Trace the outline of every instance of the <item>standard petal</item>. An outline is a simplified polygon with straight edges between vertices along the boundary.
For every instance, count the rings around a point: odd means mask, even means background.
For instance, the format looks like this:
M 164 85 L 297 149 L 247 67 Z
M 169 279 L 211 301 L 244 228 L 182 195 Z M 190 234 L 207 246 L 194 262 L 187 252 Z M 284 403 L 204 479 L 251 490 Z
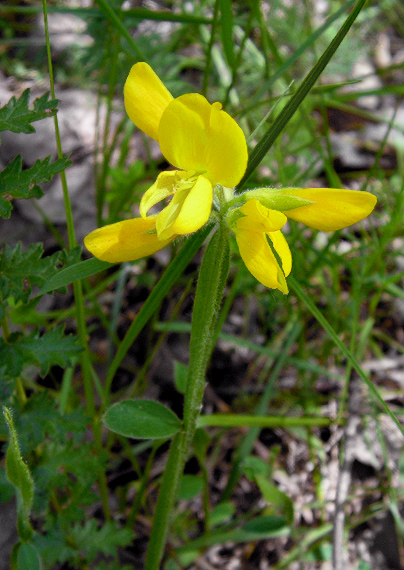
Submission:
M 133 66 L 125 83 L 124 90 L 124 101 L 127 114 L 137 127 L 154 139 L 158 141 L 158 131 L 160 120 L 164 111 L 173 98 L 164 85 L 149 65 L 141 61 Z
M 233 187 L 240 181 L 246 169 L 248 157 L 246 141 L 241 129 L 237 124 L 226 112 L 222 111 L 220 103 L 209 104 L 203 96 L 198 94 L 186 94 L 172 101 L 165 110 L 160 122 L 158 135 L 161 151 L 168 161 L 177 167 L 188 171 L 192 170 L 200 174 L 205 173 L 214 185 L 218 183 L 228 187 Z
M 289 210 L 285 212 L 287 216 L 292 219 L 303 223 L 310 227 L 324 231 L 335 231 L 351 225 L 363 219 L 369 215 L 375 207 L 377 200 L 375 196 L 370 193 L 350 190 L 336 189 L 313 188 L 311 189 L 284 189 L 282 192 L 286 195 L 295 196 L 310 200 L 315 203 L 309 205 Z
M 150 255 L 166 246 L 173 238 L 165 240 L 160 240 L 156 233 L 146 233 L 155 228 L 156 220 L 156 216 L 150 216 L 145 220 L 142 218 L 136 218 L 105 226 L 94 231 L 87 235 L 84 239 L 84 243 L 87 249 L 98 259 L 112 263 L 130 261 L 142 258 Z
M 237 228 L 240 229 L 259 232 L 273 232 L 280 229 L 287 222 L 287 217 L 282 213 L 275 210 L 268 209 L 255 199 L 250 199 L 239 210 L 244 216 L 237 221 Z
M 279 289 L 282 293 L 287 294 L 288 289 L 284 275 L 269 245 L 265 234 L 251 231 L 245 231 L 241 230 L 236 232 L 236 238 L 240 253 L 243 260 L 248 269 L 255 278 L 265 286 L 274 289 Z
M 141 216 L 145 219 L 149 209 L 159 202 L 173 194 L 176 186 L 184 177 L 185 173 L 177 171 L 165 171 L 160 173 L 154 183 L 145 193 L 142 197 L 139 208 Z
M 199 176 L 191 188 L 185 187 L 176 191 L 173 198 L 168 206 L 158 215 L 156 227 L 160 239 L 168 239 L 172 234 L 183 235 L 196 231 L 205 224 L 209 217 L 211 211 L 213 195 L 213 190 L 211 182 L 203 176 Z

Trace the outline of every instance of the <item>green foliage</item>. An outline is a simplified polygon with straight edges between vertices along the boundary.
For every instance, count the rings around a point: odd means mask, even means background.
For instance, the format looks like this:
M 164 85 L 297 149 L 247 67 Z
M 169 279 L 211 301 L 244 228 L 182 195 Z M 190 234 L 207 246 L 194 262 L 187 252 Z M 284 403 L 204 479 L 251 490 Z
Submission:
M 11 297 L 16 304 L 17 302 L 27 303 L 33 287 L 41 287 L 44 282 L 48 280 L 57 273 L 62 263 L 70 264 L 75 262 L 81 253 L 80 247 L 70 252 L 57 252 L 47 257 L 43 257 L 44 248 L 42 243 L 31 244 L 25 252 L 22 249 L 22 244 L 19 242 L 13 247 L 7 245 L 0 251 L 0 292 L 2 300 L 5 301 Z
M 68 534 L 65 534 L 60 527 L 55 526 L 48 531 L 46 535 L 36 536 L 35 544 L 41 553 L 46 569 L 51 568 L 57 561 L 62 563 L 68 561 L 74 564 L 88 564 L 92 562 L 101 554 L 107 556 L 116 557 L 117 548 L 121 546 L 125 546 L 131 542 L 133 538 L 133 532 L 127 529 L 119 528 L 118 523 L 114 522 L 107 522 L 100 528 L 94 519 L 83 523 L 75 523 Z
M 77 247 L 69 251 L 63 250 L 55 253 L 47 257 L 43 257 L 43 244 L 39 243 L 30 245 L 24 253 L 20 242 L 13 247 L 6 245 L 0 252 L 0 319 L 5 317 L 10 306 L 15 310 L 24 308 L 33 310 L 40 298 L 30 299 L 33 289 L 42 285 L 58 273 L 58 269 L 64 266 L 75 265 L 81 255 L 81 249 Z M 57 288 L 62 288 L 64 283 L 60 283 Z
M 50 99 L 50 94 L 46 93 L 34 100 L 32 109 L 29 109 L 30 89 L 26 89 L 18 99 L 14 96 L 9 100 L 7 104 L 0 109 L 0 132 L 7 130 L 17 133 L 33 133 L 35 130 L 31 123 L 55 115 L 59 101 L 56 99 Z
M 138 439 L 155 439 L 171 437 L 181 429 L 181 421 L 171 410 L 160 403 L 150 400 L 125 400 L 111 406 L 106 412 L 104 416 L 104 424 L 111 430 L 121 435 Z
M 71 163 L 68 157 L 59 158 L 52 162 L 52 157 L 49 156 L 44 159 L 36 161 L 32 167 L 24 170 L 22 168 L 22 157 L 19 155 L 0 172 L 0 217 L 7 218 L 10 216 L 12 208 L 11 200 L 18 198 L 40 198 L 43 194 L 43 190 L 37 185 L 49 182 L 55 175 L 65 170 Z
M 47 437 L 56 442 L 64 449 L 65 446 L 70 445 L 72 449 L 82 443 L 83 438 L 89 419 L 84 410 L 80 406 L 67 413 L 62 414 L 59 409 L 54 399 L 53 400 L 47 392 L 40 392 L 32 395 L 26 403 L 21 409 L 9 398 L 4 402 L 10 405 L 13 403 L 14 409 L 14 420 L 20 435 L 19 438 L 20 447 L 24 456 L 29 456 L 38 446 L 43 444 Z M 6 433 L 5 426 L 0 431 L 1 436 Z
M 76 360 L 78 354 L 82 349 L 78 343 L 77 338 L 71 334 L 65 335 L 62 327 L 58 327 L 50 330 L 41 335 L 37 331 L 25 336 L 21 333 L 12 333 L 9 337 L 7 342 L 0 338 L 0 358 L 5 368 L 6 376 L 13 377 L 19 376 L 25 367 L 29 364 L 33 364 L 39 367 L 41 375 L 46 375 L 50 367 L 54 365 L 67 366 Z
M 17 559 L 15 566 L 15 570 L 37 570 L 41 570 L 41 563 L 38 552 L 34 545 L 27 543 L 23 544 L 19 544 L 16 557 Z M 14 570 L 13 564 L 11 570 Z

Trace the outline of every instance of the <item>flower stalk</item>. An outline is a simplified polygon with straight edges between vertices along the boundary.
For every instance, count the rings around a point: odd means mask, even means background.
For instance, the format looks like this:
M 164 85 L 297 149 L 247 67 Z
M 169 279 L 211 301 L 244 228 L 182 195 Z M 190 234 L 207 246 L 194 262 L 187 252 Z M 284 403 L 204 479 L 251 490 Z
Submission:
M 229 268 L 230 255 L 229 250 L 229 229 L 222 219 L 218 229 L 212 238 L 206 251 L 200 271 L 193 311 L 190 346 L 190 356 L 186 391 L 185 396 L 183 426 L 181 430 L 174 438 L 171 445 L 168 461 L 163 476 L 155 513 L 145 565 L 145 570 L 158 570 L 161 561 L 163 556 L 173 509 L 184 467 L 191 447 L 202 405 L 205 383 L 205 375 L 212 347 L 212 340 Z

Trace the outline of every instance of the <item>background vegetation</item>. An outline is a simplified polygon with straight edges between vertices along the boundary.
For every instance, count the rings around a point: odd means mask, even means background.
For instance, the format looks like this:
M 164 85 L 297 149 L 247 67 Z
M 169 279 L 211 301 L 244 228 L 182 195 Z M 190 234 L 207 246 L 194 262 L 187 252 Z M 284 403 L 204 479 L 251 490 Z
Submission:
M 253 150 L 280 116 L 349 16 L 355 2 L 304 0 L 259 2 L 199 1 L 145 2 L 102 0 L 91 2 L 49 2 L 50 46 L 46 46 L 42 3 L 9 1 L 0 6 L 2 86 L 16 98 L 1 100 L 0 213 L 4 220 L 0 258 L 0 313 L 3 335 L 0 339 L 0 401 L 12 411 L 0 425 L 4 470 L 0 471 L 0 499 L 9 533 L 1 548 L 7 561 L 13 541 L 12 568 L 89 569 L 142 568 L 168 445 L 167 440 L 135 440 L 109 432 L 101 422 L 106 407 L 127 397 L 157 399 L 181 416 L 192 307 L 201 252 L 163 287 L 159 280 L 185 248 L 180 242 L 148 259 L 122 265 L 78 264 L 89 255 L 80 249 L 83 235 L 97 226 L 137 215 L 141 195 L 167 165 L 153 142 L 139 134 L 123 112 L 122 87 L 133 62 L 147 60 L 174 95 L 200 91 L 212 102 L 217 100 L 240 123 Z M 231 272 L 219 320 L 221 327 L 211 363 L 200 425 L 184 475 L 163 568 L 323 568 L 349 568 L 387 570 L 404 567 L 403 478 L 404 460 L 399 422 L 403 411 L 404 355 L 404 239 L 403 235 L 404 143 L 404 8 L 398 0 L 367 2 L 320 78 L 282 129 L 271 131 L 274 140 L 245 186 L 344 187 L 372 192 L 379 198 L 372 217 L 339 233 L 323 234 L 289 221 L 286 236 L 294 257 L 289 296 L 264 288 L 249 274 L 233 246 Z M 48 94 L 51 68 L 61 109 L 68 93 L 82 105 L 78 93 L 88 95 L 95 128 L 77 130 L 78 145 L 69 146 L 63 130 L 59 150 L 56 137 L 48 158 L 42 154 L 33 130 L 46 122 L 54 133 L 52 119 L 58 107 L 54 93 Z M 75 197 L 68 200 L 69 179 L 62 183 L 67 224 L 49 214 L 45 198 L 52 177 L 85 162 L 94 174 Z M 64 45 L 61 38 L 72 15 L 74 34 Z M 20 154 L 21 136 L 28 142 L 33 161 Z M 18 507 L 7 506 L 17 492 Z M 8 132 L 20 133 L 19 139 L 6 138 Z M 18 536 L 13 532 L 18 510 Z

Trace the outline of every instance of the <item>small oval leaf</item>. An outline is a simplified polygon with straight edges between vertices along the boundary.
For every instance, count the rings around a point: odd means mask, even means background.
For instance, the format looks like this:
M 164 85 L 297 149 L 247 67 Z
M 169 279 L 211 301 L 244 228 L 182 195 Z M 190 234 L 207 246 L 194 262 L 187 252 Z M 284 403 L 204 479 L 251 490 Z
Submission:
M 168 408 L 160 403 L 150 400 L 125 400 L 111 406 L 106 412 L 103 419 L 104 423 L 108 429 L 122 435 L 136 439 L 151 439 L 170 438 L 180 430 L 182 424 L 180 419 Z
M 40 560 L 39 555 L 35 547 L 32 544 L 26 543 L 20 545 L 18 552 L 17 558 L 18 562 L 18 570 L 41 570 L 41 564 Z
M 195 475 L 191 475 L 185 474 L 182 478 L 180 483 L 180 487 L 178 493 L 178 500 L 185 500 L 189 501 L 198 495 L 202 491 L 203 487 L 203 479 L 199 476 Z

